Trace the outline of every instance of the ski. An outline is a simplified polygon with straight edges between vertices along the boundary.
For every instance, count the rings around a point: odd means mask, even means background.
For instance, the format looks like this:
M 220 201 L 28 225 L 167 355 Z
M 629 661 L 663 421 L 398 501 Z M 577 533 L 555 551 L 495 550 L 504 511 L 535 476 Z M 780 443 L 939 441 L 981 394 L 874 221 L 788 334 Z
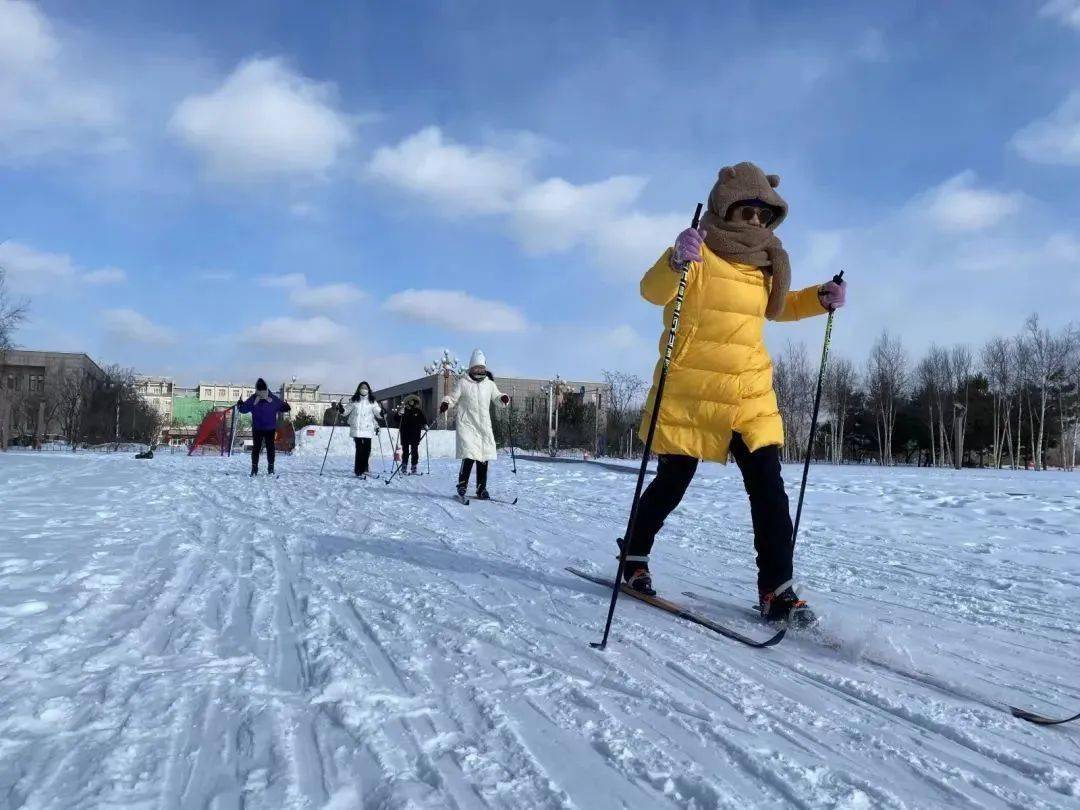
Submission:
M 783 628 L 770 638 L 763 641 L 756 640 L 687 610 L 679 605 L 662 598 L 642 594 L 622 584 L 620 591 L 640 601 L 665 611 L 677 617 L 706 628 L 722 636 L 754 648 L 766 648 L 778 644 L 785 636 L 787 629 Z M 566 567 L 567 571 L 594 583 L 613 589 L 612 581 L 585 572 L 573 567 Z
M 1060 719 L 1056 719 L 1037 714 L 1026 710 L 1015 707 L 1010 707 L 1012 715 L 1017 718 L 1034 724 L 1047 726 L 1058 725 L 1080 720 L 1080 713 L 1071 717 Z
M 463 505 L 468 506 L 470 502 L 469 498 L 461 495 L 455 494 L 452 498 Z
M 833 638 L 821 632 L 821 624 L 820 617 L 811 624 L 801 625 L 789 622 L 772 623 L 785 629 L 793 630 L 801 635 L 808 634 L 818 639 L 818 641 L 828 648 L 836 650 L 840 649 L 840 642 Z M 705 605 L 710 605 L 727 611 L 734 610 L 741 613 L 743 609 L 714 598 L 689 591 L 683 591 L 682 595 Z M 747 619 L 766 625 L 770 624 L 761 615 L 759 609 L 755 604 L 747 607 Z
M 474 495 L 472 498 L 479 501 L 487 501 L 493 503 L 508 505 L 516 505 L 518 501 L 516 497 L 512 500 L 489 497 L 490 498 L 480 498 Z

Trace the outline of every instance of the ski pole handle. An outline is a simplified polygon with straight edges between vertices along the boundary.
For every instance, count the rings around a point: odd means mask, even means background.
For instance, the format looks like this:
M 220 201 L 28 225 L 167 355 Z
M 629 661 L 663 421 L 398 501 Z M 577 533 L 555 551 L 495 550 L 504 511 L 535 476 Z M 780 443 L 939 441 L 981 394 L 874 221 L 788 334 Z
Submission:
M 833 276 L 833 283 L 838 286 L 843 283 L 843 270 L 842 270 Z M 828 310 L 829 318 L 832 318 L 833 313 L 836 312 L 836 307 L 829 307 Z
M 696 207 L 695 213 L 692 219 L 691 227 L 696 230 L 699 226 L 701 213 L 702 213 L 703 204 L 699 202 Z

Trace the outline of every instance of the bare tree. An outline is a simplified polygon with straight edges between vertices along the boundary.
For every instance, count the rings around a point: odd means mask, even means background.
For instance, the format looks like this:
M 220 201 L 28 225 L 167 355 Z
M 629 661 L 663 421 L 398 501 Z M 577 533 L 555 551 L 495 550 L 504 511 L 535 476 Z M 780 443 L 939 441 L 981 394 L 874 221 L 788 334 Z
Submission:
M 80 438 L 84 419 L 93 391 L 93 384 L 89 376 L 82 372 L 71 370 L 62 377 L 57 394 L 57 414 L 61 429 L 73 452 L 75 451 Z
M 931 353 L 921 359 L 916 368 L 915 378 L 919 393 L 924 403 L 930 443 L 931 466 L 938 466 L 938 444 L 935 437 L 937 404 L 939 396 L 937 389 L 937 379 L 932 354 L 935 349 L 931 346 Z
M 785 443 L 783 449 L 783 459 L 788 462 L 801 460 L 811 419 L 814 393 L 810 365 L 805 345 L 801 342 L 788 341 L 784 351 L 774 366 L 774 384 L 779 410 L 783 416 L 785 428 Z
M 0 360 L 2 360 L 3 354 L 13 346 L 13 336 L 16 330 L 25 319 L 28 311 L 28 302 L 21 299 L 15 299 L 8 290 L 6 280 L 6 271 L 0 266 Z
M 1080 386 L 1080 334 L 1074 326 L 1069 326 L 1057 340 L 1058 367 L 1052 376 L 1052 390 L 1054 394 L 1058 417 L 1060 464 L 1066 470 L 1071 471 L 1075 466 L 1077 426 L 1080 421 Z
M 1009 341 L 998 337 L 987 342 L 982 350 L 981 356 L 982 366 L 987 378 L 992 399 L 992 463 L 997 469 L 1003 466 L 1006 435 L 1011 434 L 1011 399 L 1013 383 L 1013 356 Z M 1012 456 L 1011 436 L 1009 438 L 1010 462 L 1015 466 Z
M 847 413 L 858 386 L 857 372 L 853 363 L 846 358 L 837 357 L 827 369 L 824 385 L 823 397 L 827 409 L 832 415 L 831 423 L 830 450 L 831 461 L 835 464 L 843 464 L 844 450 L 844 441 Z
M 949 387 L 952 399 L 954 465 L 957 470 L 962 468 L 965 454 L 964 449 L 967 426 L 967 418 L 970 401 L 970 390 L 974 364 L 972 352 L 968 346 L 956 345 L 949 352 L 947 368 L 949 376 Z
M 603 377 L 609 388 L 607 422 L 607 432 L 609 443 L 618 446 L 622 438 L 640 417 L 640 402 L 646 389 L 646 381 L 639 376 L 628 372 L 603 370 Z M 543 430 L 546 434 L 546 416 Z
M 892 445 L 896 419 L 897 405 L 907 390 L 909 378 L 907 357 L 900 340 L 892 338 L 887 330 L 882 332 L 872 348 L 867 365 L 866 381 L 869 400 L 874 410 L 880 460 L 881 464 L 891 466 L 893 462 Z
M 1032 314 L 1025 323 L 1025 338 L 1028 348 L 1030 379 L 1034 392 L 1033 406 L 1037 403 L 1037 408 L 1029 407 L 1029 417 L 1031 421 L 1032 444 L 1036 469 L 1045 469 L 1044 446 L 1046 432 L 1045 428 L 1047 407 L 1051 392 L 1051 381 L 1059 366 L 1057 355 L 1058 343 L 1048 329 L 1041 326 L 1038 314 Z

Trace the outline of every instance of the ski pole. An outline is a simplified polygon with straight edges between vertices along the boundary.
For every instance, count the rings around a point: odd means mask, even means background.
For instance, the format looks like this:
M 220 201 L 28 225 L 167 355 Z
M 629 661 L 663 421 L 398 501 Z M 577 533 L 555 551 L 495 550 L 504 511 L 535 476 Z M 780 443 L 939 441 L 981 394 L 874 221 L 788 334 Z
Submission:
M 512 470 L 513 474 L 517 475 L 516 462 L 516 457 L 513 430 L 513 411 L 512 396 L 509 403 L 508 418 L 508 432 L 512 461 Z
M 611 629 L 627 555 L 627 551 L 636 527 L 637 513 L 647 470 L 647 466 L 660 412 L 660 408 L 678 329 L 682 306 L 687 286 L 690 267 L 689 262 L 682 269 L 673 308 L 666 349 L 663 358 L 652 411 L 625 535 L 622 543 L 602 640 L 590 643 L 593 648 L 605 650 Z M 698 203 L 690 226 L 695 229 L 698 227 L 703 206 Z
M 339 410 L 338 409 L 341 403 L 341 398 L 333 410 L 334 414 L 331 433 L 327 445 L 319 475 L 322 476 L 325 465 L 338 419 Z
M 430 454 L 430 449 L 428 437 L 426 430 L 424 435 L 425 447 L 425 451 L 427 470 L 427 474 L 431 475 Z M 436 419 L 437 422 L 437 416 Z
M 378 425 L 376 425 L 376 436 L 378 439 L 380 450 L 380 457 L 382 462 L 383 470 L 384 475 L 387 471 L 386 461 L 381 433 L 379 429 Z
M 406 461 L 404 458 L 399 466 L 398 464 L 394 471 L 385 482 L 388 486 L 393 479 L 406 465 Z M 426 440 L 427 434 L 437 420 L 436 416 L 436 420 L 426 426 L 424 432 L 421 437 L 421 440 Z
M 835 308 L 829 307 L 823 349 L 815 397 L 806 456 L 804 464 L 793 530 L 792 541 L 793 546 L 797 537 L 800 523 L 818 419 L 828 356 L 830 348 L 832 330 L 835 312 Z M 833 277 L 833 281 L 838 285 L 842 283 L 844 271 Z

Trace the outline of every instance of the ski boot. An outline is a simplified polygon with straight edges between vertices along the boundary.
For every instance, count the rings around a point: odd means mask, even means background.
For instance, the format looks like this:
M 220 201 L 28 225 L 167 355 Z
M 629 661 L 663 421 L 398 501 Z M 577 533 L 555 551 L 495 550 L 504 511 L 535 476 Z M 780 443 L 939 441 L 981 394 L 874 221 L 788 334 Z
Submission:
M 413 465 L 410 470 L 409 474 L 412 475 L 418 475 L 417 465 Z
M 762 617 L 768 623 L 785 623 L 795 628 L 806 628 L 816 624 L 818 618 L 804 600 L 800 599 L 790 583 L 785 583 L 774 591 L 760 594 L 759 601 L 759 610 Z
M 478 500 L 490 500 L 490 493 L 485 489 L 478 489 L 474 497 Z
M 653 589 L 647 555 L 627 555 L 623 569 L 623 580 L 625 585 L 636 592 L 649 596 L 655 596 L 657 592 Z M 621 554 L 624 549 L 625 541 L 620 537 L 617 541 Z
M 250 473 L 250 477 L 255 477 L 259 474 L 257 468 L 253 468 Z
M 623 573 L 624 581 L 627 587 L 634 591 L 647 596 L 655 596 L 656 592 L 652 585 L 651 575 L 647 563 L 637 562 L 627 562 Z

